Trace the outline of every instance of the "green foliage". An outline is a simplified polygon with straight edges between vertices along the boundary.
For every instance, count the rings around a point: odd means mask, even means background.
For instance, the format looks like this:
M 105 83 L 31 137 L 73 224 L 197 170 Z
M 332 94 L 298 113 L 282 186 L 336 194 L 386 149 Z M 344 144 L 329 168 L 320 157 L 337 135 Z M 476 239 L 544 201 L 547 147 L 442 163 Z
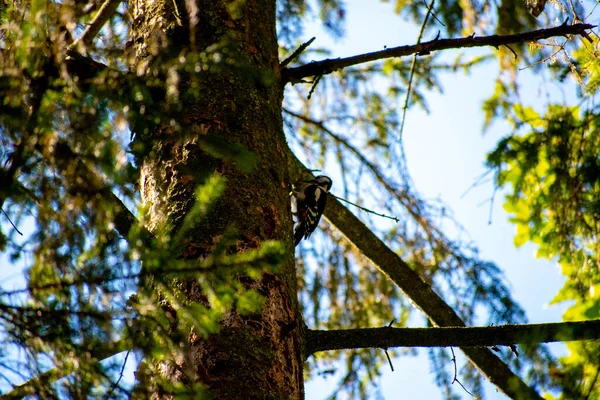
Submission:
M 528 107 L 515 106 L 515 112 L 524 123 L 531 128 L 532 132 L 519 136 L 513 135 L 501 140 L 495 150 L 488 157 L 488 165 L 497 171 L 496 179 L 499 185 L 510 184 L 514 191 L 507 198 L 505 209 L 514 216 L 510 219 L 517 225 L 516 246 L 531 241 L 539 245 L 538 257 L 553 258 L 558 255 L 560 261 L 579 265 L 584 260 L 573 251 L 583 244 L 592 242 L 598 227 L 597 217 L 600 205 L 600 164 L 597 157 L 599 148 L 598 117 L 593 114 L 582 114 L 578 107 L 550 106 L 543 118 Z M 594 250 L 594 246 L 586 250 L 584 245 L 583 254 Z
M 600 162 L 598 156 L 600 152 L 599 117 L 594 111 L 582 111 L 580 107 L 550 105 L 543 116 L 530 108 L 517 105 L 514 109 L 515 114 L 522 123 L 518 128 L 522 130 L 529 129 L 525 134 L 514 134 L 503 139 L 488 156 L 488 165 L 495 170 L 497 185 L 510 185 L 512 191 L 507 195 L 504 207 L 517 227 L 515 245 L 519 246 L 529 241 L 538 245 L 536 256 L 557 260 L 568 279 L 553 301 L 558 302 L 574 302 L 565 314 L 565 320 L 600 319 L 600 288 L 598 233 L 600 229 Z M 594 345 L 585 343 L 568 343 L 570 355 L 562 359 L 563 369 L 556 377 L 565 391 L 563 398 L 584 398 L 586 393 L 597 393 L 598 351 Z
M 585 89 L 586 94 L 592 95 L 596 93 L 600 87 L 600 67 L 598 62 L 599 54 L 597 47 L 598 39 L 597 38 L 590 39 L 591 43 L 586 43 L 586 45 L 574 52 L 571 58 L 568 71 L 574 74 Z M 585 77 L 585 85 L 583 85 L 583 80 Z M 565 71 L 564 76 L 567 76 L 567 71 Z

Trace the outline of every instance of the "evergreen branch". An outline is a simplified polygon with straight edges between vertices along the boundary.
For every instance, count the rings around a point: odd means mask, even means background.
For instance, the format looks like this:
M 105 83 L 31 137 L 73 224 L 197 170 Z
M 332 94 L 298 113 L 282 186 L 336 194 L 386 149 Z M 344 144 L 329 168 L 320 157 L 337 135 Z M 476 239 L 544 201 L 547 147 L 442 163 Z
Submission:
M 418 309 L 422 311 L 436 326 L 457 327 L 465 327 L 464 323 L 452 308 L 434 292 L 431 286 L 427 283 L 403 260 L 374 234 L 371 230 L 336 199 L 332 198 L 327 202 L 325 217 L 378 268 L 386 276 L 400 288 Z M 496 385 L 502 392 L 513 398 L 542 400 L 541 396 L 531 388 L 503 362 L 487 348 L 467 347 L 460 348 L 470 360 L 492 384 Z M 291 163 L 289 167 L 292 180 L 300 180 L 308 174 L 308 170 L 294 155 L 290 154 Z
M 30 144 L 31 132 L 33 132 L 38 118 L 38 113 L 41 107 L 42 101 L 50 84 L 48 76 L 43 75 L 40 77 L 30 77 L 29 83 L 31 90 L 30 112 L 27 119 L 24 129 L 21 133 L 21 139 L 9 157 L 10 165 L 6 170 L 0 169 L 0 208 L 1 210 L 13 187 L 18 181 L 18 176 L 22 166 L 26 164 L 27 160 L 26 154 Z M 51 60 L 47 59 L 43 69 L 46 71 L 50 70 Z
M 89 317 L 105 321 L 112 318 L 108 312 L 100 311 L 73 310 L 65 309 L 56 309 L 33 306 L 23 306 L 4 304 L 0 303 L 0 318 L 8 321 L 13 322 L 17 319 L 22 319 L 26 316 L 28 317 L 35 316 L 40 317 L 43 313 L 53 317 L 73 316 L 82 317 Z
M 502 345 L 507 346 L 515 344 L 531 345 L 541 343 L 562 342 L 600 339 L 600 320 L 552 323 L 472 327 L 395 328 L 389 327 L 337 330 L 309 330 L 306 345 L 306 356 L 322 351 L 367 348 L 415 347 L 485 347 Z
M 503 45 L 518 43 L 532 42 L 553 37 L 571 35 L 585 35 L 587 30 L 594 29 L 594 25 L 580 23 L 569 25 L 565 22 L 560 26 L 515 34 L 505 35 L 495 35 L 476 37 L 472 35 L 467 37 L 452 39 L 438 39 L 413 45 L 400 46 L 344 58 L 330 59 L 314 62 L 293 68 L 283 68 L 282 73 L 282 82 L 287 83 L 296 83 L 307 77 L 329 74 L 337 70 L 364 63 L 388 58 L 401 57 L 413 54 L 424 55 L 440 50 L 489 46 L 497 48 Z
M 69 280 L 65 280 L 34 286 L 30 285 L 26 288 L 19 289 L 15 289 L 8 291 L 0 291 L 0 297 L 7 296 L 11 296 L 38 291 L 75 286 L 79 287 L 85 285 L 92 286 L 117 281 L 141 279 L 148 277 L 191 276 L 192 277 L 202 274 L 211 273 L 226 268 L 233 270 L 247 267 L 252 268 L 258 268 L 266 264 L 272 263 L 272 254 L 265 254 L 249 260 L 228 260 L 225 258 L 216 258 L 212 257 L 204 261 L 192 260 L 179 260 L 182 266 L 149 271 L 143 270 L 138 273 L 134 273 L 115 276 L 106 276 L 104 275 L 91 277 L 87 276 Z M 11 307 L 17 309 L 24 310 L 31 309 L 18 306 L 7 306 L 0 303 L 0 310 L 6 307 Z M 52 312 L 52 310 L 40 308 L 39 312 Z M 76 314 L 78 313 L 69 311 L 65 313 Z M 91 316 L 97 316 L 102 314 L 96 314 Z
M 2 209 L 4 203 L 8 197 L 13 185 L 15 184 L 19 170 L 26 161 L 24 155 L 25 147 L 27 142 L 26 137 L 23 137 L 15 147 L 15 149 L 9 157 L 10 165 L 8 169 L 4 170 L 0 170 L 0 177 L 2 178 L 0 181 L 0 209 Z
M 6 400 L 21 399 L 24 397 L 34 395 L 39 392 L 40 388 L 46 387 L 53 382 L 71 374 L 80 369 L 80 360 L 68 360 L 63 363 L 60 368 L 55 367 L 15 387 L 10 391 L 0 397 L 1 400 Z M 89 349 L 90 358 L 100 361 L 113 356 L 125 350 L 130 350 L 127 340 L 122 339 L 116 342 L 102 345 L 97 348 Z
M 85 88 L 89 85 L 94 85 L 100 96 L 108 97 L 128 107 L 135 102 L 135 95 L 138 91 L 137 89 L 142 88 L 150 93 L 151 98 L 160 101 L 165 98 L 166 93 L 166 89 L 162 81 L 153 77 L 138 76 L 134 73 L 121 71 L 110 67 L 102 63 L 96 61 L 92 58 L 81 54 L 71 48 L 66 51 L 65 63 L 69 74 L 76 78 L 77 85 Z M 115 88 L 118 88 L 119 96 L 115 96 Z M 94 81 L 94 79 L 101 77 L 101 79 Z
M 114 218 L 113 222 L 117 231 L 127 240 L 133 226 L 139 225 L 141 239 L 146 246 L 151 246 L 153 235 L 144 227 L 139 224 L 136 217 L 112 191 L 109 185 L 105 183 L 103 178 L 91 167 L 85 163 L 78 153 L 73 150 L 68 143 L 64 141 L 58 142 L 52 155 L 59 168 L 65 168 L 75 161 L 75 169 L 80 177 L 85 177 L 83 187 L 81 183 L 71 182 L 67 189 L 69 192 L 78 193 L 88 197 L 92 194 L 99 195 L 112 206 L 114 214 Z

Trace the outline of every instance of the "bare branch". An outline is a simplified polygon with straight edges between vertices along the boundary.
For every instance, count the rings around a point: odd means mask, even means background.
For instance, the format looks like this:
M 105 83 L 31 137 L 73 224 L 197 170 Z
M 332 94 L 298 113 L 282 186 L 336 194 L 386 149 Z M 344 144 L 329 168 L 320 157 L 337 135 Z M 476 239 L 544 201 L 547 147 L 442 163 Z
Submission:
M 124 375 L 124 371 L 127 363 L 128 358 L 131 352 L 129 349 L 126 353 L 122 366 L 119 376 L 117 380 L 112 387 L 110 391 L 107 395 L 106 398 L 111 398 L 112 394 L 119 385 L 120 382 Z
M 591 320 L 587 321 L 535 324 L 474 327 L 399 328 L 386 327 L 342 330 L 308 330 L 306 357 L 320 351 L 367 348 L 416 347 L 446 347 L 450 346 L 463 347 L 487 347 L 497 345 L 509 346 L 515 344 L 531 345 L 539 343 L 560 342 L 600 339 L 600 320 Z
M 454 375 L 452 383 L 457 382 L 461 387 L 464 391 L 472 397 L 475 398 L 476 396 L 471 393 L 462 383 L 457 377 L 458 372 L 456 358 L 453 347 L 450 347 L 450 348 L 452 355 L 452 360 L 454 368 Z
M 280 67 L 283 68 L 285 67 L 302 53 L 316 38 L 317 37 L 312 37 L 311 39 L 304 43 L 297 49 L 288 57 L 281 62 Z
M 341 197 L 339 197 L 329 192 L 328 196 L 332 196 L 341 201 L 345 202 L 366 212 L 383 218 L 390 219 L 398 223 L 401 221 L 398 218 L 394 216 L 390 216 L 376 212 L 367 208 L 361 206 Z
M 394 368 L 390 357 L 388 352 L 387 349 L 384 349 L 385 354 L 387 359 L 392 372 L 394 372 Z
M 563 24 L 557 27 L 549 28 L 509 35 L 494 35 L 477 37 L 472 36 L 454 39 L 438 39 L 414 45 L 401 46 L 345 58 L 330 59 L 314 62 L 293 68 L 283 68 L 282 73 L 282 81 L 296 83 L 307 77 L 328 74 L 337 70 L 364 63 L 392 57 L 401 57 L 413 54 L 428 54 L 434 51 L 462 48 L 491 46 L 496 48 L 500 46 L 509 44 L 531 42 L 558 36 L 575 35 L 585 35 L 586 31 L 595 27 L 594 25 L 579 23 L 571 25 Z
M 418 53 L 415 53 L 412 60 L 409 79 L 406 91 L 405 102 L 404 101 L 403 111 L 399 133 L 399 140 L 402 141 L 405 124 L 412 88 Z M 433 6 L 435 0 L 431 0 L 429 6 L 424 0 L 424 3 L 428 10 L 426 14 L 423 22 L 417 39 L 417 46 L 421 43 L 430 14 L 432 15 L 437 19 L 433 13 Z
M 83 33 L 69 48 L 74 49 L 81 45 L 85 47 L 89 46 L 92 42 L 94 38 L 100 31 L 105 24 L 115 12 L 118 7 L 121 3 L 121 0 L 106 0 L 96 15 Z
M 1 207 L 0 210 L 4 215 L 10 224 L 17 233 L 21 236 L 23 236 L 23 234 L 17 227 L 13 222 L 8 214 L 2 208 Z

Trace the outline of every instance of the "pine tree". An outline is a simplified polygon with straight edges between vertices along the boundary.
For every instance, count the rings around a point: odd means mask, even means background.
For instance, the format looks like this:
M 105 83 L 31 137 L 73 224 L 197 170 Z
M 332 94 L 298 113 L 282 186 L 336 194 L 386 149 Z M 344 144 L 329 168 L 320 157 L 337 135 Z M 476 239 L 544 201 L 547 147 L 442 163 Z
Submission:
M 493 13 L 498 18 L 497 35 L 431 40 L 357 56 L 311 62 L 311 42 L 299 43 L 304 23 L 314 6 L 331 35 L 343 35 L 344 6 L 342 2 L 204 0 L 182 1 L 153 0 L 55 3 L 38 0 L 1 3 L 0 54 L 1 206 L 3 217 L 0 245 L 8 261 L 25 269 L 25 288 L 0 292 L 1 372 L 9 384 L 6 397 L 73 398 L 101 397 L 112 398 L 304 398 L 304 378 L 316 366 L 344 360 L 348 368 L 339 386 L 355 397 L 368 397 L 376 375 L 394 347 L 430 347 L 437 382 L 452 396 L 451 352 L 441 346 L 459 346 L 469 359 L 463 378 L 474 393 L 480 394 L 483 375 L 512 398 L 541 398 L 538 390 L 553 387 L 548 372 L 556 362 L 538 342 L 598 338 L 596 322 L 507 328 L 403 330 L 415 304 L 435 327 L 462 327 L 473 324 L 477 307 L 485 308 L 491 324 L 525 324 L 524 311 L 513 301 L 499 267 L 480 258 L 473 246 L 449 239 L 434 221 L 442 210 L 422 200 L 412 187 L 398 143 L 399 116 L 387 97 L 367 83 L 386 77 L 403 83 L 388 87 L 392 98 L 411 92 L 411 104 L 425 102 L 421 84 L 435 85 L 436 71 L 448 66 L 439 60 L 419 64 L 416 57 L 448 49 L 481 46 L 501 47 L 500 60 L 506 64 L 513 53 L 527 54 L 522 43 L 569 35 L 586 35 L 591 26 L 583 23 L 538 29 L 523 3 L 503 2 Z M 290 193 L 293 183 L 311 178 L 311 172 L 298 158 L 321 164 L 333 155 L 338 161 L 339 188 L 357 189 L 346 181 L 363 169 L 377 189 L 359 202 L 367 206 L 377 199 L 391 199 L 384 212 L 391 225 L 361 221 L 334 196 L 329 196 L 324 222 L 311 240 L 312 252 L 302 245 L 295 254 Z M 463 22 L 473 18 L 485 5 L 443 4 L 436 13 L 430 5 L 397 3 L 399 11 L 419 21 L 444 23 L 444 33 L 455 37 Z M 515 343 L 528 343 L 527 350 L 509 365 L 487 346 L 503 345 L 516 352 Z M 122 378 L 129 355 L 135 359 L 135 384 Z M 502 107 L 500 95 L 487 104 L 490 117 Z M 500 151 L 490 158 L 491 167 L 501 167 Z M 459 66 L 469 69 L 483 60 L 476 58 Z M 389 170 L 380 159 L 385 157 L 394 165 Z M 483 14 L 472 24 L 484 24 Z

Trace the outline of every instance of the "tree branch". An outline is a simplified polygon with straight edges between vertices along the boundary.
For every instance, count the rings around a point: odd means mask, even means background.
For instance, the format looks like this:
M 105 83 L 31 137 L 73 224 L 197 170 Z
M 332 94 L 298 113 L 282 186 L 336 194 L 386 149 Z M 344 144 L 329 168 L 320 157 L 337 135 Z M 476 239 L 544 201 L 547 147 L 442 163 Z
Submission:
M 417 308 L 423 312 L 436 326 L 457 327 L 465 327 L 464 323 L 451 307 L 432 290 L 431 286 L 424 281 L 414 270 L 393 251 L 382 242 L 370 229 L 335 198 L 329 198 L 325 212 L 325 217 L 378 268 L 385 275 L 401 289 Z M 462 351 L 490 382 L 511 398 L 543 400 L 541 396 L 521 380 L 521 378 L 512 372 L 509 367 L 487 348 L 461 347 Z M 293 181 L 303 180 L 311 172 L 290 152 L 290 174 Z
M 68 49 L 66 53 L 67 56 L 65 62 L 67 66 L 69 74 L 76 76 L 79 82 L 84 82 L 90 79 L 94 78 L 107 71 L 112 72 L 115 76 L 126 75 L 126 73 L 122 73 L 92 59 L 83 55 L 72 49 Z
M 395 328 L 389 327 L 341 330 L 309 330 L 306 345 L 306 356 L 322 351 L 364 348 L 419 347 L 445 347 L 449 346 L 458 347 L 484 346 L 522 344 L 527 345 L 542 343 L 600 339 L 600 320 L 537 324 L 492 326 L 486 327 L 445 327 L 423 328 Z
M 98 12 L 83 33 L 69 48 L 72 49 L 76 49 L 80 44 L 86 47 L 91 44 L 94 38 L 100 31 L 105 24 L 115 12 L 118 7 L 121 3 L 121 0 L 106 0 L 103 4 Z
M 86 164 L 70 146 L 66 141 L 59 141 L 56 146 L 52 156 L 57 164 L 63 168 L 70 166 L 74 163 L 75 169 L 85 184 L 83 185 L 72 182 L 67 189 L 76 193 L 78 192 L 88 195 L 92 193 L 95 195 L 100 195 L 111 207 L 114 213 L 114 222 L 115 230 L 127 240 L 131 230 L 134 225 L 139 225 L 140 232 L 140 238 L 146 246 L 151 246 L 151 241 L 154 235 L 144 227 L 140 225 L 136 217 L 111 190 L 110 186 L 105 183 L 103 179 L 94 168 Z
M 38 113 L 47 90 L 50 84 L 48 76 L 43 75 L 31 79 L 29 84 L 31 88 L 31 100 L 29 104 L 31 110 L 24 125 L 24 129 L 21 133 L 21 139 L 9 157 L 10 165 L 6 170 L 0 168 L 0 209 L 2 209 L 4 203 L 9 196 L 14 184 L 18 181 L 18 175 L 22 166 L 27 162 L 26 151 L 28 150 L 30 138 L 38 119 Z M 43 71 L 50 70 L 51 61 L 47 59 Z
M 80 366 L 78 360 L 71 361 L 67 359 L 60 368 L 53 368 L 15 387 L 7 393 L 1 396 L 2 400 L 22 399 L 24 397 L 34 395 L 39 392 L 39 388 L 45 387 L 53 382 L 79 370 Z M 106 359 L 126 350 L 130 350 L 126 340 L 120 340 L 116 342 L 104 344 L 95 348 L 89 349 L 90 358 L 99 361 Z
M 402 117 L 398 135 L 399 141 L 402 141 L 403 135 L 406 119 L 407 112 L 409 107 L 410 95 L 413 89 L 413 85 L 414 77 L 416 69 L 417 59 L 418 53 L 415 53 L 412 58 L 408 83 L 406 90 L 406 94 L 403 108 L 402 109 Z M 423 0 L 423 1 L 426 6 L 428 11 L 427 11 L 418 36 L 416 45 L 420 44 L 424 34 L 428 19 L 430 14 L 433 14 L 433 10 L 434 0 L 431 0 L 429 5 Z M 402 153 L 404 152 L 402 149 Z M 438 35 L 439 37 L 439 30 Z
M 452 39 L 438 39 L 414 45 L 401 46 L 345 58 L 330 59 L 314 62 L 293 68 L 285 68 L 281 71 L 283 83 L 296 83 L 307 77 L 328 74 L 337 70 L 359 64 L 387 58 L 407 56 L 412 54 L 425 55 L 438 50 L 491 46 L 497 48 L 502 45 L 517 43 L 531 42 L 558 36 L 575 35 L 585 35 L 586 31 L 595 27 L 594 25 L 580 23 L 569 25 L 565 23 L 556 27 L 508 35 L 496 35 L 476 37 L 473 35 L 468 37 Z

